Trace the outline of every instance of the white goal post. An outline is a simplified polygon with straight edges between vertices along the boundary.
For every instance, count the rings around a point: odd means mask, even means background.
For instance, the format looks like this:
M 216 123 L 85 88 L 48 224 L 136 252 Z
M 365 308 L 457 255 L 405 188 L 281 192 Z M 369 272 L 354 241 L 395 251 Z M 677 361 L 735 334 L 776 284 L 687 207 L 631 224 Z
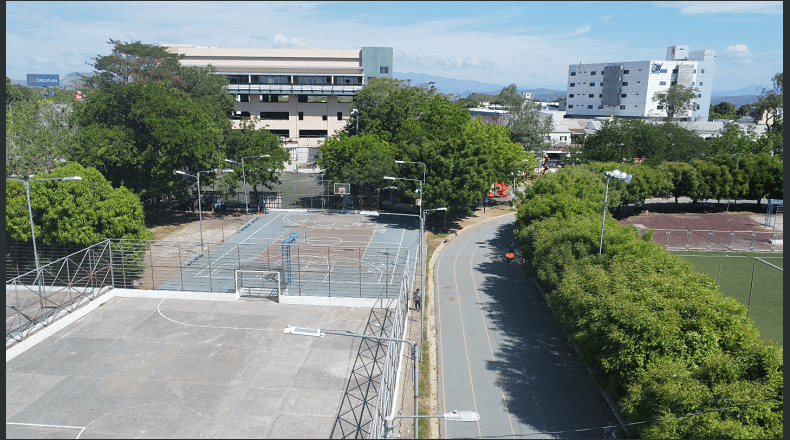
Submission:
M 272 297 L 279 298 L 281 291 L 281 272 L 277 271 L 251 270 L 234 270 L 235 288 L 237 299 L 243 297 L 257 297 L 270 298 Z

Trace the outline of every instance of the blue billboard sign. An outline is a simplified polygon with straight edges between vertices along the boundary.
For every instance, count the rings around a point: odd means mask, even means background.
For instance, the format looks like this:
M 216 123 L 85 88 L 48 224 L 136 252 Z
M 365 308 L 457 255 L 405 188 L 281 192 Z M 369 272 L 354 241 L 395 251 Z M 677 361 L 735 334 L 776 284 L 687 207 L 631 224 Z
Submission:
M 27 85 L 33 87 L 59 87 L 60 83 L 59 74 L 27 74 Z

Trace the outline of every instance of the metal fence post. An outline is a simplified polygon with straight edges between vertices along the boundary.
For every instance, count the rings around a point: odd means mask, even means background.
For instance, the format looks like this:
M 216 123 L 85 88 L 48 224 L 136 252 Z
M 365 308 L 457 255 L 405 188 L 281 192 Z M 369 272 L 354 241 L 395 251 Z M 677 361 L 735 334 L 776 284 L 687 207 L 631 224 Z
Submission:
M 114 271 L 114 267 L 112 253 L 112 241 L 111 239 L 107 239 L 108 244 L 109 258 L 110 266 L 111 284 L 113 288 L 115 288 Z

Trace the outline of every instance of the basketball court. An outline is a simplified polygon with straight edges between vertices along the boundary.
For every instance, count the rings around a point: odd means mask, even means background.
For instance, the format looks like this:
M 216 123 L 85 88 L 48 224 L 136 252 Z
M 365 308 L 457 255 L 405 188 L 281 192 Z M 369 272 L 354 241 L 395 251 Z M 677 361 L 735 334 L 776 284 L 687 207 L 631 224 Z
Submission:
M 419 224 L 417 216 L 364 213 L 360 214 L 285 210 L 270 210 L 269 214 L 259 217 L 223 243 L 205 243 L 201 250 L 199 244 L 191 243 L 193 249 L 180 245 L 164 251 L 164 255 L 180 261 L 187 255 L 192 255 L 191 260 L 164 282 L 155 287 L 161 290 L 180 290 L 237 293 L 240 288 L 257 282 L 257 288 L 269 291 L 278 290 L 278 295 L 335 296 L 374 298 L 389 297 L 391 288 L 407 261 L 414 262 L 418 251 Z
M 118 438 L 163 437 L 186 438 L 213 437 L 236 438 L 328 438 L 332 432 L 360 346 L 360 339 L 345 337 L 318 338 L 284 334 L 286 325 L 371 333 L 368 308 L 325 307 L 279 304 L 269 301 L 207 301 L 113 297 L 85 316 L 6 362 L 6 438 Z

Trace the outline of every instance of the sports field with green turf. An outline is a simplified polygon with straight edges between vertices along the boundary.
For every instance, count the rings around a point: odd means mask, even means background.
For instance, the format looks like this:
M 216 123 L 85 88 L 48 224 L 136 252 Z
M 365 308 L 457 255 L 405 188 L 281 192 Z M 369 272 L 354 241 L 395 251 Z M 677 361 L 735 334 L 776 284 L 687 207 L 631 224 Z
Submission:
M 713 252 L 672 251 L 672 253 L 688 261 L 694 266 L 694 270 L 706 274 L 719 281 L 720 289 L 723 294 L 734 297 L 743 304 L 750 305 L 749 317 L 753 318 L 763 338 L 774 340 L 783 345 L 783 271 L 777 268 L 783 268 L 783 253 Z M 752 275 L 754 271 L 754 278 L 752 286 Z

